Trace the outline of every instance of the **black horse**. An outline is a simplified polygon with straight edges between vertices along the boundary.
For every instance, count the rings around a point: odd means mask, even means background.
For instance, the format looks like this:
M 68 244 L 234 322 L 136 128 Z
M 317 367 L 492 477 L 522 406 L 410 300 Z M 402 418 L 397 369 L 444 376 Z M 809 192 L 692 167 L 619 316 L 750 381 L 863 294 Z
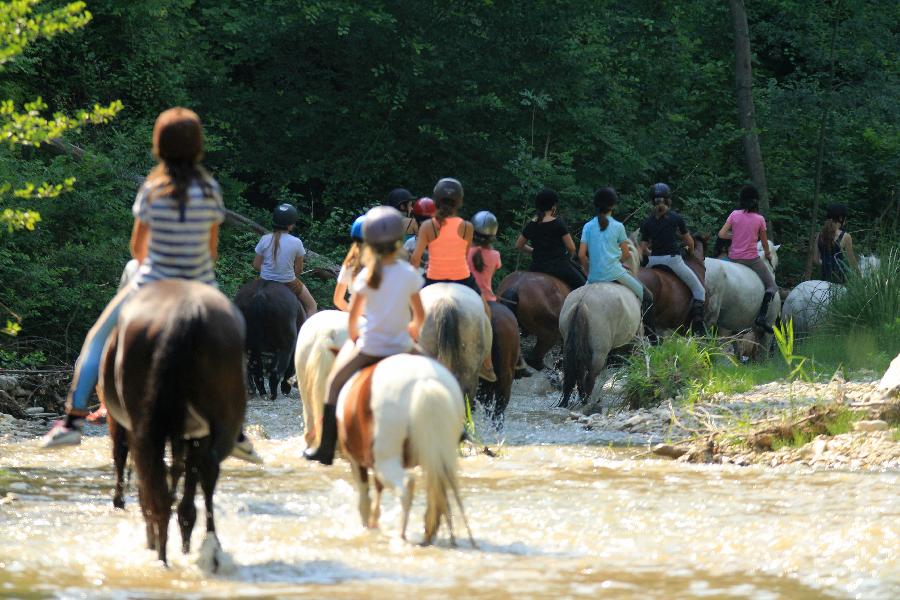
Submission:
M 235 303 L 243 314 L 247 325 L 246 349 L 248 356 L 248 372 L 251 385 L 260 396 L 265 396 L 264 374 L 268 377 L 270 399 L 277 399 L 279 380 L 282 393 L 287 395 L 292 387 L 288 380 L 293 373 L 293 356 L 299 328 L 306 319 L 299 301 L 292 291 L 282 283 L 257 279 L 242 286 L 235 296 Z
M 132 450 L 139 480 L 139 500 L 145 520 L 148 547 L 157 551 L 159 559 L 166 564 L 167 529 L 179 479 L 185 475 L 184 495 L 177 509 L 184 553 L 189 552 L 191 535 L 196 519 L 194 496 L 199 482 L 205 497 L 207 534 L 214 542 L 213 568 L 217 567 L 219 547 L 213 519 L 213 495 L 219 473 L 219 463 L 229 455 L 243 424 L 247 397 L 243 367 L 244 323 L 240 313 L 226 297 L 209 285 L 183 280 L 166 280 L 147 285 L 124 306 L 101 361 L 98 390 L 108 410 L 116 474 L 115 507 L 124 508 L 124 472 L 128 451 Z M 171 448 L 173 460 L 168 470 L 164 459 L 167 442 Z

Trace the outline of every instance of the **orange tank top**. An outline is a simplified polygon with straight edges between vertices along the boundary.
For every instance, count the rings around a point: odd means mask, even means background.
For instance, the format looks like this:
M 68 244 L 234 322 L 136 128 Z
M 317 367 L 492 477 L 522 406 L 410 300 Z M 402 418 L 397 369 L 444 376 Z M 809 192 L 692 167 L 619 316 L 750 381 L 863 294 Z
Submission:
M 466 279 L 470 276 L 466 252 L 468 243 L 464 238 L 459 236 L 458 231 L 464 219 L 458 217 L 451 217 L 446 219 L 438 231 L 437 237 L 428 246 L 429 257 L 427 277 L 433 280 L 461 280 Z M 432 222 L 437 226 L 437 220 Z

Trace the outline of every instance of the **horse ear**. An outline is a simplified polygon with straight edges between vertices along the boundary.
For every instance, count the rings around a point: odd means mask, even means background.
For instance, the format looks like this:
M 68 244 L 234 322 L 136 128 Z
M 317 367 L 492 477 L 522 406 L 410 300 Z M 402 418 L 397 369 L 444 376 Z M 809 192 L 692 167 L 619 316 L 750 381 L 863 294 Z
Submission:
M 778 251 L 781 246 L 781 244 L 776 244 L 778 245 L 774 245 L 774 250 Z

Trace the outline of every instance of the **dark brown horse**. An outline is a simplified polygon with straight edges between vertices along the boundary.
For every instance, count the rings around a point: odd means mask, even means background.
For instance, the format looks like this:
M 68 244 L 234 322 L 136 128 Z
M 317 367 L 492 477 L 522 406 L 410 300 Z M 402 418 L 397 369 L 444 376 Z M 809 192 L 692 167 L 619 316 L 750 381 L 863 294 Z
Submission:
M 493 336 L 491 352 L 494 369 L 498 380 L 492 384 L 481 379 L 477 397 L 490 413 L 493 421 L 498 428 L 502 428 L 505 410 L 510 400 L 511 388 L 520 354 L 520 338 L 517 320 L 511 310 L 499 302 L 489 302 L 491 313 L 491 324 L 493 332 Z
M 653 322 L 656 329 L 679 330 L 686 333 L 691 327 L 692 294 L 687 285 L 669 269 L 663 267 L 645 268 L 639 269 L 637 277 L 653 294 Z M 709 236 L 694 236 L 694 255 L 684 258 L 685 262 L 701 281 L 705 281 L 705 269 L 704 262 L 705 246 Z
M 246 320 L 247 330 L 246 348 L 248 355 L 247 367 L 251 385 L 260 396 L 265 396 L 264 373 L 268 376 L 270 400 L 277 399 L 279 380 L 282 393 L 287 395 L 292 387 L 288 380 L 293 373 L 293 355 L 299 328 L 305 320 L 305 315 L 298 299 L 287 286 L 279 282 L 257 279 L 242 286 L 237 293 L 234 300 Z M 266 356 L 272 357 L 270 361 L 265 361 Z
M 525 334 L 533 334 L 536 338 L 535 346 L 525 356 L 525 361 L 533 368 L 540 371 L 544 368 L 543 359 L 547 352 L 561 340 L 559 328 L 559 317 L 565 297 L 572 291 L 567 285 L 555 277 L 544 273 L 525 271 L 515 271 L 501 281 L 497 294 L 498 298 L 513 311 L 520 327 Z
M 213 518 L 213 495 L 219 473 L 219 463 L 230 454 L 243 422 L 246 405 L 246 390 L 243 365 L 244 323 L 240 313 L 226 297 L 209 285 L 181 280 L 167 280 L 150 284 L 137 293 L 124 307 L 102 357 L 98 390 L 108 409 L 116 474 L 115 507 L 124 508 L 124 470 L 128 452 L 132 450 L 139 480 L 139 500 L 146 524 L 147 543 L 166 564 L 167 530 L 178 481 L 185 473 L 184 494 L 177 510 L 184 552 L 189 552 L 190 538 L 197 517 L 193 499 L 199 481 L 205 497 L 207 535 L 214 544 L 213 568 L 217 566 L 218 545 Z M 167 442 L 172 449 L 172 467 L 167 469 L 164 457 Z

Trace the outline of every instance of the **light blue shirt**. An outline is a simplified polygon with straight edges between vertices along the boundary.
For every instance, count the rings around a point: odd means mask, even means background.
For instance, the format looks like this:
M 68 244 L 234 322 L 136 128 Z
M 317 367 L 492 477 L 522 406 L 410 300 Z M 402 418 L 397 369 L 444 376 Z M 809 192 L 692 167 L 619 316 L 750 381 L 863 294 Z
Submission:
M 627 239 L 624 225 L 610 216 L 606 230 L 601 230 L 597 216 L 584 225 L 580 242 L 587 245 L 589 261 L 589 268 L 588 283 L 615 281 L 627 273 L 620 261 L 622 254 L 620 244 Z

